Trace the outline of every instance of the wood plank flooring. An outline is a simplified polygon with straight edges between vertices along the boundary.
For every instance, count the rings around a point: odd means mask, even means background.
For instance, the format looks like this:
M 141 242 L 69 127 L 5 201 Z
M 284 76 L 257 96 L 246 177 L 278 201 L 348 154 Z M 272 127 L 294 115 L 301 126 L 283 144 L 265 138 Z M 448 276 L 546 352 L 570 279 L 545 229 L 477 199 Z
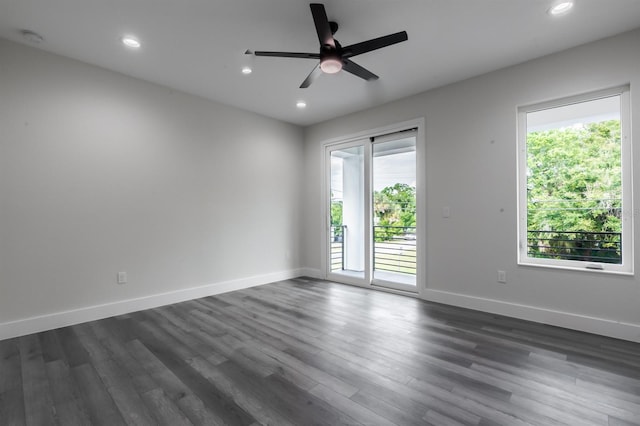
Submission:
M 0 341 L 0 425 L 9 425 L 353 425 L 640 425 L 640 345 L 608 338 L 323 281 L 296 279 L 8 340 Z

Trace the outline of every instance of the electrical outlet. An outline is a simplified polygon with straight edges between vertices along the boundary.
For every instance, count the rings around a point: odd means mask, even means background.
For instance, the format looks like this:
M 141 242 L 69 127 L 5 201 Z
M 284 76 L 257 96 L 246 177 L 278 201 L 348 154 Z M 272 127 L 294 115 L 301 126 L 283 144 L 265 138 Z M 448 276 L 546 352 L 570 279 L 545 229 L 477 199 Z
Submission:
M 497 281 L 500 283 L 506 283 L 506 271 L 500 270 L 498 270 L 497 273 Z
M 117 283 L 119 284 L 123 284 L 127 283 L 127 273 L 123 271 L 117 273 Z

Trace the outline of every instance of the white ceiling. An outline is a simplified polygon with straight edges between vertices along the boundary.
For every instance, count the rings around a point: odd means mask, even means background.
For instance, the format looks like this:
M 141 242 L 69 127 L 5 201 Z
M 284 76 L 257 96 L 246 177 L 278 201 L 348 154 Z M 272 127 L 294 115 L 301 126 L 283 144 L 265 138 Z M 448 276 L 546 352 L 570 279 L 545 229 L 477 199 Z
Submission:
M 246 49 L 303 52 L 318 52 L 318 41 L 308 2 L 297 0 L 0 0 L 0 37 L 27 44 L 20 34 L 21 29 L 31 29 L 46 38 L 38 48 L 299 125 L 309 125 L 585 43 L 640 27 L 640 0 L 577 0 L 571 13 L 561 17 L 551 17 L 546 11 L 554 0 L 328 0 L 324 2 L 329 19 L 337 21 L 341 27 L 335 36 L 343 46 L 404 30 L 408 32 L 409 41 L 355 57 L 354 61 L 380 76 L 379 81 L 367 82 L 345 72 L 334 75 L 323 75 L 307 90 L 298 87 L 315 65 L 314 60 L 244 56 Z M 126 49 L 119 41 L 124 33 L 137 36 L 144 45 L 137 51 Z M 239 71 L 247 63 L 255 70 L 248 77 Z M 298 100 L 305 100 L 309 107 L 301 111 L 294 106 Z

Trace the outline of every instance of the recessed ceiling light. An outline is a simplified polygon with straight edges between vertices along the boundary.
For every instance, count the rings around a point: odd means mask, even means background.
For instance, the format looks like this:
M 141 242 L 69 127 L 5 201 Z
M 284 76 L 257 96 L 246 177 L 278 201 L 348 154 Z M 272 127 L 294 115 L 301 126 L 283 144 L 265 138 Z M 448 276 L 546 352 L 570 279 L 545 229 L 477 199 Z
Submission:
M 297 108 L 302 109 L 306 107 L 307 106 L 306 102 L 299 100 L 301 101 L 297 101 L 296 106 Z
M 141 47 L 141 44 L 139 40 L 132 36 L 123 36 L 121 40 L 124 45 L 130 48 L 132 48 L 136 49 Z
M 40 35 L 33 31 L 24 29 L 26 30 L 21 30 L 21 34 L 24 39 L 28 42 L 35 44 L 39 44 L 43 42 L 44 38 Z
M 241 72 L 246 75 L 247 75 L 252 73 L 252 69 L 250 67 L 246 66 L 242 68 Z
M 574 0 L 561 0 L 555 2 L 548 11 L 549 14 L 555 16 L 561 15 L 566 13 L 573 8 L 574 4 Z

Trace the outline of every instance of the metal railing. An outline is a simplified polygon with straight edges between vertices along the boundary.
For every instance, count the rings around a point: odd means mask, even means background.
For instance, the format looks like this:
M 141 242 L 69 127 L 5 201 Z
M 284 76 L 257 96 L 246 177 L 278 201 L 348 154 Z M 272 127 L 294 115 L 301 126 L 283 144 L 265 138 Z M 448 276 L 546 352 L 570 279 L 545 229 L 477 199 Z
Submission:
M 373 250 L 373 269 L 375 270 L 408 274 L 412 275 L 416 274 L 416 227 L 387 226 L 373 226 L 374 245 Z
M 373 250 L 373 269 L 375 270 L 416 275 L 416 227 L 384 226 L 373 226 L 374 243 Z M 331 227 L 330 242 L 331 246 L 330 259 L 331 271 L 345 270 L 345 247 L 347 243 L 346 225 L 340 225 Z
M 568 260 L 622 264 L 622 234 L 611 232 L 572 232 L 527 230 L 527 252 L 529 257 Z
M 345 260 L 345 249 L 344 251 L 346 225 L 341 225 L 337 226 L 331 226 L 331 233 L 330 237 L 331 251 L 330 255 L 331 271 L 344 270 Z

